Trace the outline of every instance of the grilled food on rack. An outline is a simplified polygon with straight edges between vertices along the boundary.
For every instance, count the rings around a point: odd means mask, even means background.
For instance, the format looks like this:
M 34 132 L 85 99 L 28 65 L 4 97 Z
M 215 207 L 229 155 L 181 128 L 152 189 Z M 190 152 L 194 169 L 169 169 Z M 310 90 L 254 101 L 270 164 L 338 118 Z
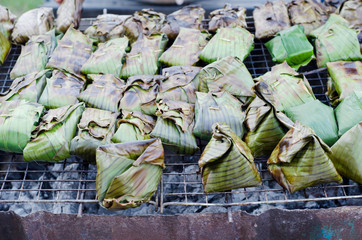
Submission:
M 247 27 L 246 18 L 246 9 L 241 7 L 238 7 L 232 8 L 230 4 L 225 4 L 224 8 L 215 10 L 211 12 L 209 16 L 210 20 L 208 24 L 208 30 L 211 32 L 215 32 L 220 28 L 224 28 L 228 27 L 230 28 L 237 27 L 241 27 L 245 28 Z
M 80 23 L 83 0 L 63 0 L 59 7 L 57 11 L 56 28 L 59 32 L 61 32 L 65 33 L 68 29 L 69 27 L 73 26 L 74 28 L 78 28 Z
M 10 10 L 5 7 L 1 5 L 0 6 L 0 64 L 1 66 L 4 62 L 11 48 L 10 38 L 11 32 L 13 29 L 16 16 L 10 12 Z

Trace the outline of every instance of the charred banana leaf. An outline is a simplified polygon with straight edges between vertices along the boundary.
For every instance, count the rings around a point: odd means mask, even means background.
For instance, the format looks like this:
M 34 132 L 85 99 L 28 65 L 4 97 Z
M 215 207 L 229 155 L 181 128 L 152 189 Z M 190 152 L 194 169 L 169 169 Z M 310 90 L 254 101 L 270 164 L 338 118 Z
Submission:
M 259 39 L 272 37 L 277 33 L 282 30 L 291 27 L 287 10 L 286 3 L 282 0 L 271 2 L 267 2 L 262 8 L 256 7 L 253 12 L 253 16 L 255 25 L 255 36 Z
M 31 103 L 27 101 L 23 100 L 16 100 L 14 101 L 7 101 L 0 104 L 0 150 L 9 152 L 22 153 L 23 150 L 28 142 L 30 141 L 32 132 L 36 127 L 40 117 L 42 115 L 44 108 L 43 106 L 37 103 Z
M 111 144 L 102 146 L 97 149 L 97 176 L 96 180 L 97 192 L 97 197 L 100 202 L 101 206 L 109 210 L 119 210 L 137 207 L 143 203 L 149 201 L 156 191 L 161 180 L 162 172 L 165 167 L 164 162 L 164 151 L 160 139 L 150 139 L 148 140 L 127 143 Z
M 5 7 L 0 5 L 0 64 L 1 66 L 4 62 L 11 48 L 10 38 L 11 32 L 13 29 L 16 16 L 10 12 L 10 10 Z
M 245 28 L 247 27 L 246 18 L 246 9 L 241 7 L 238 7 L 232 8 L 230 4 L 226 4 L 223 9 L 218 9 L 211 12 L 209 17 L 210 19 L 208 26 L 209 33 L 210 32 L 215 32 L 220 28 L 228 28 L 241 27 Z
M 79 124 L 78 125 L 78 135 L 71 140 L 70 149 L 71 154 L 79 155 L 85 160 L 92 163 L 95 162 L 96 152 L 97 147 L 111 143 L 111 139 L 115 131 L 116 123 L 119 113 L 113 113 L 109 111 L 92 108 L 86 108 L 83 113 Z
M 7 22 L 9 22 L 14 23 L 16 19 L 16 15 L 13 14 L 7 7 L 0 5 L 0 23 Z
M 246 144 L 233 132 L 227 124 L 223 123 L 217 123 L 213 125 L 213 134 L 210 141 L 205 148 L 200 158 L 198 163 L 201 169 L 202 180 L 204 191 L 205 193 L 228 191 L 233 189 L 260 186 L 261 182 L 261 178 L 254 163 L 254 159 L 250 150 Z
M 316 135 L 312 129 L 296 122 L 279 143 L 277 147 L 275 148 L 267 162 L 269 171 L 275 180 L 283 187 L 292 193 L 296 191 L 304 189 L 310 186 L 332 182 L 342 183 L 342 178 L 337 172 L 332 162 L 328 156 L 331 151 L 329 147 Z
M 216 34 L 213 37 L 207 44 L 200 54 L 200 59 L 206 62 L 211 63 L 215 61 L 219 60 L 225 57 L 230 56 L 238 57 L 240 60 L 244 60 L 249 54 L 254 47 L 254 35 L 249 32 L 245 29 L 240 27 L 236 27 L 234 28 L 224 28 L 218 29 Z
M 170 66 L 191 66 L 196 64 L 199 60 L 199 56 L 202 50 L 207 43 L 208 34 L 199 30 L 195 29 L 187 28 L 180 28 L 180 32 L 171 47 L 167 50 L 160 56 L 159 61 L 164 64 Z
M 188 103 L 177 101 L 173 101 L 165 99 L 158 104 L 158 110 L 156 114 L 158 117 L 155 128 L 153 130 L 150 135 L 151 137 L 160 138 L 163 144 L 167 146 L 171 149 L 177 153 L 182 154 L 194 154 L 198 149 L 197 143 L 195 138 L 192 132 L 194 125 L 194 109 L 193 105 Z
M 78 28 L 80 21 L 81 17 L 82 5 L 84 0 L 63 0 L 62 4 L 59 7 L 57 11 L 56 28 L 59 32 L 61 32 L 65 33 L 71 25 L 75 28 Z
M 137 141 L 149 139 L 150 137 L 149 135 L 153 129 L 156 123 L 155 119 L 151 116 L 137 112 L 122 111 L 123 117 L 117 123 L 118 128 L 116 132 L 112 138 L 112 142 L 119 143 Z
M 70 143 L 76 133 L 78 123 L 85 108 L 84 103 L 77 103 L 79 104 L 66 106 L 55 109 L 50 109 L 42 118 L 37 128 L 33 132 L 31 141 L 26 146 L 23 152 L 25 162 L 26 161 L 38 160 L 47 161 L 59 161 L 70 157 Z
M 362 31 L 362 5 L 361 0 L 347 0 L 342 3 L 339 8 L 337 12 L 341 16 L 349 22 L 349 26 L 355 29 L 358 29 Z

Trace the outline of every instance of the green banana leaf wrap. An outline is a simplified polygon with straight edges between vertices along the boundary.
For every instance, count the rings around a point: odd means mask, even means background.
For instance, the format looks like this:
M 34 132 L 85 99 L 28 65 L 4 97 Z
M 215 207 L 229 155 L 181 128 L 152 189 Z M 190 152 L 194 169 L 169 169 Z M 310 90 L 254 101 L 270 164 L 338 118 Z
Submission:
M 86 77 L 92 81 L 91 83 L 87 85 L 86 89 L 80 93 L 77 97 L 79 101 L 85 102 L 87 106 L 100 109 L 107 110 L 113 112 L 119 112 L 119 106 L 123 93 L 124 89 L 123 88 L 125 84 L 123 80 L 118 78 L 111 74 L 100 75 L 94 74 L 90 74 Z
M 334 111 L 338 126 L 338 135 L 341 136 L 351 128 L 357 124 L 362 121 L 362 91 L 356 91 L 350 95 L 343 100 L 335 109 Z
M 13 14 L 11 12 L 8 8 L 5 7 L 0 5 L 0 65 L 2 65 L 3 64 L 11 49 L 11 44 L 10 40 L 11 33 L 14 27 L 14 23 L 17 17 Z
M 33 131 L 31 141 L 28 143 L 23 151 L 24 160 L 27 161 L 37 160 L 46 161 L 59 161 L 70 157 L 70 143 L 76 133 L 78 123 L 85 108 L 85 103 L 78 103 L 78 104 L 62 107 L 55 109 L 51 109 L 42 117 L 40 122 L 36 129 Z
M 261 7 L 255 7 L 253 13 L 253 17 L 255 25 L 255 37 L 259 39 L 271 37 L 273 36 L 282 30 L 287 28 L 291 26 L 285 1 L 283 0 L 279 0 L 271 2 L 267 2 Z
M 104 43 L 99 44 L 97 49 L 84 64 L 81 69 L 82 74 L 112 74 L 118 77 L 120 76 L 123 63 L 122 60 L 126 53 L 126 49 L 128 46 L 128 39 L 125 37 L 121 38 L 118 38 L 110 40 Z
M 227 91 L 235 97 L 239 99 L 244 105 L 248 104 L 255 96 L 255 94 L 252 89 L 254 83 L 253 79 L 251 75 L 246 67 L 240 59 L 236 57 L 228 56 L 212 63 L 203 68 L 200 72 L 198 76 L 198 90 L 205 93 L 212 92 L 218 92 Z
M 268 170 L 276 181 L 283 187 L 292 193 L 296 191 L 304 189 L 310 186 L 332 182 L 342 183 L 342 179 L 336 170 L 331 160 L 327 155 L 332 152 L 329 147 L 317 136 L 311 128 L 305 126 L 298 122 L 296 122 L 279 143 L 277 147 L 275 148 L 267 162 L 268 166 Z
M 300 105 L 285 109 L 285 114 L 294 122 L 298 121 L 300 123 L 313 129 L 317 136 L 319 136 L 327 145 L 332 146 L 338 139 L 338 128 L 333 108 L 324 104 L 318 100 L 314 100 Z
M 166 17 L 167 22 L 160 31 L 168 35 L 169 40 L 170 39 L 175 39 L 179 33 L 180 32 L 180 28 L 191 28 L 195 29 L 202 30 L 202 22 L 204 19 L 205 10 L 199 6 L 195 5 L 190 5 L 182 8 L 170 14 Z
M 148 36 L 140 35 L 139 39 L 133 44 L 130 52 L 126 55 L 125 62 L 123 65 L 121 73 L 121 77 L 126 79 L 131 76 L 142 75 L 152 75 L 157 73 L 159 68 L 159 64 L 158 60 L 160 56 L 164 50 L 168 41 L 167 35 L 163 34 L 153 34 L 155 35 Z
M 117 129 L 116 133 L 112 136 L 112 142 L 117 143 L 129 142 L 149 139 L 150 137 L 149 135 L 153 129 L 156 123 L 155 119 L 151 116 L 144 114 L 140 112 L 136 112 L 122 111 L 122 119 L 118 120 L 117 125 Z
M 226 123 L 235 133 L 238 137 L 242 138 L 244 134 L 244 130 L 243 123 L 245 118 L 245 114 L 242 110 L 242 104 L 237 99 L 227 92 L 212 93 L 208 93 L 196 92 L 197 100 L 195 107 L 195 124 L 193 132 L 195 136 L 205 140 L 210 140 L 213 134 L 212 127 L 215 123 L 220 122 Z
M 306 66 L 311 60 L 315 58 L 313 51 L 313 46 L 308 40 L 304 32 L 303 26 L 299 25 L 295 25 L 295 26 L 285 29 L 276 34 L 274 38 L 266 43 L 265 44 L 269 52 L 272 56 L 272 60 L 275 62 L 281 63 L 285 61 L 289 64 L 288 65 L 296 69 L 297 69 L 301 66 Z
M 14 67 L 10 73 L 10 78 L 13 79 L 35 72 L 38 72 L 45 69 L 47 63 L 50 56 L 53 52 L 57 45 L 57 39 L 55 35 L 55 30 L 53 29 L 45 34 L 31 37 L 25 46 L 22 46 L 20 55 L 17 60 Z
M 342 60 L 347 61 L 354 61 L 362 59 L 362 55 L 360 52 L 360 47 L 357 35 L 359 31 L 348 27 L 348 22 L 340 16 L 332 14 L 326 23 L 318 28 L 312 31 L 311 35 L 314 39 L 316 51 L 317 63 L 318 67 L 325 67 L 327 62 L 333 62 Z
M 9 152 L 22 153 L 23 150 L 28 142 L 30 141 L 32 132 L 36 127 L 38 123 L 39 119 L 43 112 L 44 108 L 43 106 L 37 103 L 33 103 L 23 100 L 17 100 L 13 101 L 6 101 L 0 104 L 0 150 Z
M 46 78 L 46 85 L 40 97 L 38 102 L 48 108 L 56 108 L 74 104 L 78 103 L 77 97 L 83 88 L 85 84 L 83 80 L 71 74 L 62 71 L 54 70 L 51 78 Z
M 46 67 L 48 68 L 61 70 L 80 76 L 80 72 L 81 68 L 91 55 L 92 49 L 92 41 L 88 37 L 78 30 L 76 30 L 73 28 L 69 28 L 60 41 L 59 41 L 57 46 L 50 58 Z
M 74 28 L 78 28 L 81 18 L 82 5 L 84 0 L 63 0 L 58 9 L 57 12 L 56 27 L 57 31 L 65 33 L 72 25 Z
M 199 57 L 200 53 L 207 43 L 209 34 L 196 29 L 186 28 L 180 28 L 180 32 L 174 42 L 169 49 L 168 49 L 160 56 L 159 61 L 164 64 L 168 66 L 186 66 L 186 65 L 190 66 L 194 65 L 199 61 Z
M 286 62 L 282 63 L 282 64 L 272 67 L 271 71 L 263 75 L 256 79 L 257 82 L 254 87 L 255 91 L 258 96 L 264 98 L 268 102 L 274 106 L 278 111 L 283 111 L 288 108 L 312 101 L 316 99 L 314 95 L 311 87 L 307 79 L 302 75 L 300 75 L 291 69 Z
M 232 8 L 230 4 L 225 4 L 224 8 L 215 10 L 211 12 L 209 18 L 210 20 L 208 24 L 208 31 L 211 32 L 215 32 L 220 28 L 227 28 L 241 27 L 245 28 L 247 27 L 246 18 L 246 9 L 241 7 L 238 7 Z
M 196 101 L 196 87 L 194 83 L 194 80 L 201 68 L 200 67 L 186 66 L 176 66 L 163 69 L 162 73 L 166 78 L 160 86 L 159 92 L 157 96 L 157 101 L 160 101 L 162 99 L 166 99 L 170 100 L 181 101 L 194 104 Z
M 331 147 L 332 153 L 330 157 L 335 167 L 340 174 L 362 185 L 362 122 L 360 122 L 357 124 L 342 135 L 340 139 Z
M 177 101 L 173 101 L 165 99 L 158 103 L 158 109 L 156 115 L 158 116 L 157 120 L 156 125 L 150 135 L 151 137 L 156 138 L 160 138 L 163 144 L 171 149 L 177 153 L 182 154 L 187 154 L 193 155 L 198 149 L 196 139 L 192 132 L 194 125 L 194 109 L 193 105 L 188 103 Z
M 0 30 L 0 65 L 2 65 L 5 61 L 11 49 L 11 44 L 7 37 L 5 36 L 7 35 L 2 33 L 4 32 Z M 1 29 L 2 27 L 3 26 L 0 26 Z M 1 22 L 0 24 L 1 25 Z
M 328 82 L 328 91 L 327 93 L 329 98 L 333 105 L 337 105 L 340 101 L 344 99 L 355 91 L 362 91 L 362 63 L 359 61 L 351 62 L 340 61 L 336 62 L 327 63 L 327 67 L 329 74 L 331 78 Z
M 71 140 L 70 149 L 71 154 L 78 155 L 88 162 L 94 163 L 95 161 L 96 150 L 99 146 L 111 143 L 111 139 L 115 131 L 116 123 L 119 113 L 113 113 L 109 111 L 92 108 L 86 108 L 83 113 L 80 121 L 78 125 L 78 135 Z
M 241 60 L 243 60 L 247 57 L 254 47 L 254 35 L 249 32 L 245 29 L 240 27 L 233 28 L 220 28 L 203 49 L 200 55 L 200 59 L 208 63 L 216 61 L 228 56 L 232 56 L 237 57 Z
M 246 111 L 245 123 L 246 129 L 246 134 L 244 140 L 252 152 L 254 157 L 265 156 L 269 156 L 272 151 L 288 130 L 293 126 L 293 122 L 284 114 L 276 109 L 271 105 L 258 97 L 256 97 L 251 103 L 248 107 Z
M 144 114 L 153 115 L 156 113 L 157 108 L 156 101 L 157 95 L 159 91 L 160 86 L 165 77 L 160 75 L 142 75 L 138 76 L 134 76 L 129 78 L 125 87 L 124 86 L 124 91 L 122 99 L 121 99 L 119 108 L 123 110 L 132 111 L 130 112 L 136 111 L 144 113 Z
M 30 102 L 37 102 L 40 97 L 45 86 L 46 80 L 47 75 L 51 74 L 51 70 L 42 70 L 44 71 L 30 73 L 30 74 L 17 78 L 13 81 L 9 89 L 5 92 L 0 94 L 0 103 L 4 101 L 17 100 L 21 99 L 26 100 Z
M 164 160 L 164 150 L 160 139 L 148 139 L 150 140 L 113 144 L 105 145 L 98 148 L 96 153 L 97 169 L 96 185 L 97 189 L 97 197 L 101 206 L 109 210 L 119 210 L 137 207 L 143 203 L 149 201 L 156 191 L 161 180 L 162 172 L 165 167 Z
M 250 150 L 246 144 L 233 132 L 227 124 L 223 123 L 217 123 L 213 125 L 213 134 L 211 139 L 205 148 L 200 158 L 198 163 L 201 169 L 202 181 L 205 194 L 206 193 L 228 191 L 233 189 L 260 186 L 261 182 L 261 178 L 254 163 L 254 159 Z

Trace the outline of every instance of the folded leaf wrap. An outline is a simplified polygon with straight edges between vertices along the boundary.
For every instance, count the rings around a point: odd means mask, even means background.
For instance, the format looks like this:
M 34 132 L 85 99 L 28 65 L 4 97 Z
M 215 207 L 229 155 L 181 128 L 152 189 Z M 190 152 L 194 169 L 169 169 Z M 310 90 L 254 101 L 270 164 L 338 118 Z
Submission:
M 236 27 L 242 27 L 246 28 L 247 27 L 246 18 L 246 9 L 241 7 L 238 7 L 232 8 L 230 4 L 225 4 L 224 8 L 215 10 L 210 13 L 210 20 L 208 26 L 208 30 L 211 32 L 216 32 L 218 28 L 223 28 L 227 27 L 231 28 Z
M 84 0 L 63 0 L 58 9 L 57 12 L 56 27 L 57 31 L 65 33 L 68 29 L 69 27 L 73 26 L 74 28 L 78 28 L 81 18 L 82 5 Z

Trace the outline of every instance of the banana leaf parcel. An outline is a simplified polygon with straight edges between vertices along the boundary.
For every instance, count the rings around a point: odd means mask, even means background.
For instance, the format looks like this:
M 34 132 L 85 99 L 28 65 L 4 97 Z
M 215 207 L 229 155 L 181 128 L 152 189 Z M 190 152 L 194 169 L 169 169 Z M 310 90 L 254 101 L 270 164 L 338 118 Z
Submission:
M 355 91 L 362 91 L 362 62 L 358 61 L 352 62 L 339 61 L 335 62 L 327 63 L 327 67 L 329 74 L 331 78 L 328 82 L 328 91 L 327 93 L 333 105 L 337 105 L 339 101 L 344 99 Z
M 42 115 L 44 108 L 43 106 L 37 103 L 31 103 L 27 101 L 23 100 L 17 100 L 13 101 L 6 101 L 0 104 L 0 150 L 9 152 L 22 153 L 23 150 L 28 142 L 30 141 L 32 132 L 36 127 L 40 117 Z
M 254 35 L 245 29 L 240 27 L 233 28 L 222 28 L 218 29 L 216 33 L 212 38 L 207 44 L 200 54 L 200 59 L 206 62 L 211 63 L 215 61 L 219 60 L 225 57 L 230 56 L 238 57 L 240 60 L 244 60 L 249 54 L 254 47 Z
M 98 49 L 94 52 L 92 54 L 88 60 L 84 64 L 81 69 L 82 74 L 112 74 L 118 77 L 120 76 L 123 63 L 122 61 L 126 53 L 126 49 L 128 46 L 128 39 L 125 37 L 121 38 L 118 38 L 110 40 L 104 43 L 98 45 Z
M 228 92 L 208 93 L 196 92 L 197 100 L 195 110 L 195 126 L 193 131 L 194 135 L 202 139 L 207 140 L 211 139 L 212 133 L 212 127 L 215 123 L 220 122 L 226 123 L 235 133 L 238 137 L 242 138 L 244 134 L 243 122 L 245 118 L 245 114 L 242 110 L 242 104 Z
M 349 22 L 349 26 L 355 29 L 358 29 L 362 31 L 362 17 L 361 19 L 362 13 L 362 5 L 360 0 L 347 0 L 342 3 L 338 9 L 337 13 Z
M 200 67 L 184 66 L 175 66 L 173 67 L 165 68 L 162 72 L 166 78 L 161 85 L 157 98 L 157 101 L 164 99 L 179 101 L 183 101 L 185 102 L 194 104 L 196 101 L 196 88 L 193 80 L 197 75 L 201 69 Z
M 253 79 L 251 75 L 246 67 L 240 59 L 236 57 L 229 56 L 221 59 L 210 64 L 203 68 L 200 72 L 198 76 L 198 90 L 205 93 L 212 92 L 218 92 L 227 91 L 231 94 L 237 98 L 244 104 L 248 104 L 255 96 L 255 94 L 252 89 L 254 83 Z
M 300 105 L 285 109 L 285 114 L 294 122 L 298 121 L 298 122 L 313 129 L 317 136 L 319 136 L 327 145 L 332 146 L 338 139 L 338 128 L 336 120 L 334 113 L 333 108 L 324 104 L 318 100 L 314 100 Z
M 329 155 L 335 167 L 340 174 L 362 185 L 362 122 L 360 122 L 345 133 L 342 136 L 331 148 L 332 152 L 333 153 Z
M 173 101 L 165 99 L 158 103 L 158 110 L 156 114 L 158 117 L 156 125 L 150 135 L 152 137 L 161 139 L 163 144 L 167 146 L 171 149 L 177 153 L 182 154 L 194 154 L 198 149 L 195 137 L 192 132 L 194 125 L 194 109 L 193 105 L 188 103 L 177 101 Z
M 184 66 L 188 65 L 189 66 L 195 65 L 199 60 L 199 56 L 202 50 L 207 43 L 208 34 L 199 30 L 195 29 L 187 28 L 180 28 L 180 32 L 171 47 L 168 49 L 160 56 L 159 61 L 164 64 L 170 66 Z
M 267 162 L 269 171 L 275 180 L 283 187 L 292 193 L 296 191 L 304 189 L 310 186 L 332 182 L 342 183 L 342 179 L 336 170 L 331 160 L 328 155 L 331 151 L 329 147 L 316 135 L 312 129 L 296 122 L 279 143 L 277 147 L 275 148 Z
M 86 103 L 87 106 L 101 109 L 106 110 L 113 112 L 119 112 L 119 106 L 120 102 L 124 90 L 123 87 L 126 84 L 120 79 L 111 74 L 99 75 L 94 74 L 90 74 L 87 78 L 92 80 L 92 83 L 87 86 L 85 90 L 80 93 L 77 98 L 81 101 Z
M 130 112 L 136 111 L 144 113 L 144 114 L 153 115 L 155 114 L 157 109 L 156 100 L 160 85 L 164 79 L 164 77 L 160 75 L 141 75 L 139 76 L 135 76 L 129 78 L 125 87 L 124 86 L 124 91 L 123 96 L 121 100 L 119 108 L 123 110 L 132 111 Z
M 63 1 L 60 5 L 57 11 L 56 27 L 57 31 L 65 33 L 71 25 L 75 28 L 78 28 L 80 21 L 81 17 L 82 5 L 84 0 L 63 0 Z
M 343 100 L 335 109 L 334 111 L 336 118 L 338 126 L 338 135 L 341 136 L 351 128 L 357 124 L 362 121 L 362 91 L 355 91 L 350 95 Z
M 276 35 L 272 40 L 268 41 L 265 45 L 270 53 L 274 62 L 281 63 L 285 61 L 289 64 L 288 65 L 296 69 L 297 69 L 301 66 L 306 66 L 311 60 L 315 58 L 313 51 L 313 46 L 308 40 L 304 32 L 303 26 L 299 25 L 295 25 L 295 26 L 285 29 L 276 34 Z
M 247 27 L 246 18 L 246 9 L 241 7 L 238 7 L 232 8 L 230 4 L 226 4 L 223 9 L 218 9 L 211 12 L 209 17 L 210 19 L 208 26 L 209 33 L 210 32 L 215 32 L 220 28 L 224 28 L 228 27 L 230 28 L 237 27 L 241 27 L 245 28 Z
M 149 135 L 153 129 L 156 123 L 155 119 L 151 116 L 137 112 L 122 111 L 123 117 L 117 123 L 118 128 L 116 132 L 112 138 L 112 142 L 119 143 L 136 141 L 149 139 L 150 137 Z
M 283 137 L 288 130 L 293 126 L 293 122 L 284 114 L 274 108 L 274 107 L 258 97 L 256 97 L 251 103 L 248 107 L 246 111 L 245 123 L 246 129 L 246 134 L 244 140 L 251 150 L 254 157 L 264 156 L 268 156 L 273 150 L 278 143 Z
M 81 32 L 70 27 L 59 42 L 50 59 L 46 67 L 53 69 L 57 69 L 71 73 L 79 76 L 81 68 L 91 55 L 92 47 L 92 43 L 90 39 Z
M 147 140 L 127 143 L 112 144 L 101 146 L 97 149 L 97 175 L 96 179 L 97 197 L 100 202 L 101 206 L 109 210 L 119 210 L 137 207 L 143 203 L 149 201 L 156 191 L 161 180 L 162 172 L 165 167 L 164 160 L 164 151 L 160 139 L 151 139 Z
M 40 122 L 36 129 L 33 132 L 31 141 L 26 146 L 23 152 L 24 160 L 27 161 L 37 160 L 48 161 L 59 161 L 70 157 L 70 143 L 76 133 L 78 123 L 85 108 L 84 103 L 79 103 L 75 105 L 70 105 L 55 109 L 51 109 L 42 117 Z
M 272 37 L 273 36 L 280 31 L 287 28 L 291 26 L 285 1 L 283 0 L 279 0 L 272 2 L 266 2 L 264 6 L 260 8 L 256 6 L 253 12 L 253 16 L 255 25 L 255 37 L 259 39 Z
M 14 23 L 16 19 L 16 15 L 13 14 L 7 7 L 0 5 L 0 21 L 1 23 L 5 22 L 9 22 Z
M 0 65 L 2 65 L 5 61 L 11 49 L 11 44 L 9 40 L 3 32 L 6 30 L 1 30 L 2 27 L 0 22 Z
M 46 78 L 46 85 L 40 97 L 38 102 L 48 108 L 56 108 L 75 104 L 79 102 L 77 98 L 84 85 L 84 81 L 81 79 L 68 73 L 56 70 L 55 69 L 51 78 Z
M 260 186 L 261 182 L 261 178 L 254 163 L 254 159 L 250 150 L 246 144 L 233 132 L 227 124 L 221 123 L 217 123 L 213 125 L 213 133 L 212 138 L 205 148 L 200 158 L 198 163 L 201 169 L 202 181 L 205 194 L 206 193 L 228 191 L 233 189 Z
M 121 75 L 125 79 L 131 76 L 142 75 L 150 75 L 158 73 L 159 64 L 158 60 L 160 56 L 163 52 L 166 46 L 168 39 L 165 34 L 155 34 L 151 36 L 146 36 L 140 35 L 140 38 L 133 44 L 130 52 L 126 56 L 125 62 L 122 68 Z
M 15 15 L 11 13 L 9 9 L 1 5 L 0 6 L 0 66 L 3 64 L 11 49 L 11 44 L 10 39 L 12 29 L 13 31 L 14 24 L 16 17 Z
M 357 35 L 359 31 L 348 27 L 348 22 L 344 19 L 338 15 L 332 14 L 326 23 L 318 28 L 311 32 L 311 36 L 315 38 L 314 39 L 316 51 L 317 63 L 318 67 L 325 67 L 327 62 L 333 62 L 342 60 L 347 61 L 354 61 L 362 59 L 362 55 L 360 52 L 360 47 Z
M 54 16 L 52 8 L 48 8 L 42 7 L 43 8 L 38 8 L 30 10 L 22 14 L 17 20 L 12 33 L 12 39 L 15 43 L 19 44 L 23 44 L 27 42 L 31 36 L 41 35 L 44 34 L 53 28 L 54 24 Z
M 161 30 L 163 33 L 167 34 L 168 38 L 171 39 L 175 39 L 179 33 L 181 28 L 191 28 L 195 29 L 202 30 L 202 22 L 204 19 L 205 10 L 199 6 L 195 5 L 188 5 L 190 6 L 186 6 L 181 9 L 174 12 L 170 14 L 166 17 L 167 22 Z
M 97 147 L 111 143 L 111 139 L 115 131 L 116 123 L 119 113 L 113 113 L 109 111 L 92 108 L 86 108 L 83 113 L 80 121 L 78 125 L 78 135 L 71 140 L 70 149 L 71 154 L 81 156 L 85 160 L 92 163 L 95 162 L 96 152 Z

